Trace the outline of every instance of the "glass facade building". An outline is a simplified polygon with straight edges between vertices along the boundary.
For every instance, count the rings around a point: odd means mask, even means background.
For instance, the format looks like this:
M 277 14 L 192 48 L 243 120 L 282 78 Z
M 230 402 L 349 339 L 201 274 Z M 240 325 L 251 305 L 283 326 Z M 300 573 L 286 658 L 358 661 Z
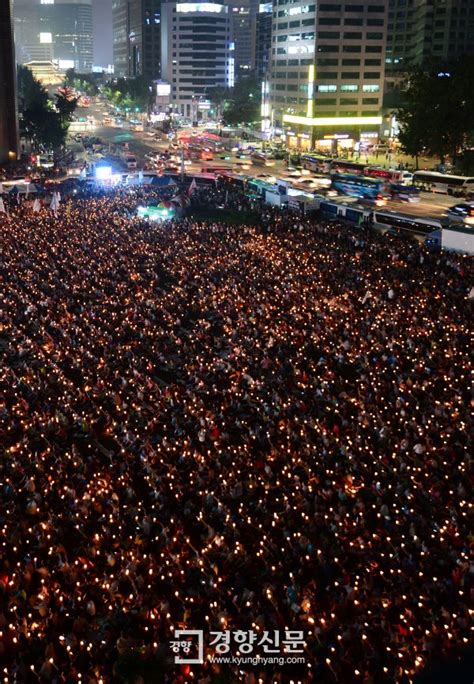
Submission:
M 112 6 L 113 14 L 113 47 L 115 75 L 132 77 L 143 76 L 150 81 L 159 79 L 161 75 L 161 0 L 113 0 Z
M 93 29 L 92 0 L 14 0 L 14 20 L 16 51 L 18 63 L 28 63 L 32 61 L 49 61 L 54 60 L 60 64 L 62 69 L 74 68 L 79 72 L 90 72 L 93 65 Z
M 258 11 L 256 17 L 255 44 L 255 73 L 258 81 L 264 80 L 268 75 L 270 63 L 272 24 L 272 2 L 259 5 Z

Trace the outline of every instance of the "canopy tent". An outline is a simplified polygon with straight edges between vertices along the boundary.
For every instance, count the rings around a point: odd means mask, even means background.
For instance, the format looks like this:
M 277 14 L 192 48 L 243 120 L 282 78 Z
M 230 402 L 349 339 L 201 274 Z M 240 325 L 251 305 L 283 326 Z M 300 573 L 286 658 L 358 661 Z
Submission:
M 25 194 L 36 193 L 42 190 L 33 183 L 24 184 L 15 185 L 8 189 L 8 194 Z
M 153 176 L 151 182 L 152 185 L 155 185 L 161 187 L 165 187 L 169 185 L 175 185 L 175 183 L 172 178 L 165 176 Z

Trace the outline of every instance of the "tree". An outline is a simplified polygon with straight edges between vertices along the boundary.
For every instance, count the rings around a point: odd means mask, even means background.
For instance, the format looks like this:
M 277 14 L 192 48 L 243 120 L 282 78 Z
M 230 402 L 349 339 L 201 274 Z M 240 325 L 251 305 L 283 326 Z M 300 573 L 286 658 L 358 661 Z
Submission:
M 233 89 L 220 87 L 212 89 L 208 93 L 208 97 L 215 106 L 218 113 L 218 119 L 220 113 L 225 123 L 231 125 L 252 123 L 260 119 L 260 90 L 258 84 L 254 79 L 248 77 L 239 79 Z
M 75 97 L 71 89 L 67 87 L 60 89 L 55 95 L 56 103 L 56 109 L 59 114 L 62 126 L 64 127 L 67 133 L 69 125 L 72 120 L 75 109 L 76 110 L 79 98 Z
M 404 109 L 397 112 L 397 117 L 400 127 L 399 140 L 405 153 L 416 159 L 416 169 L 419 168 L 418 160 L 420 155 L 424 154 L 426 147 L 426 140 L 425 117 L 421 115 L 422 109 L 415 102 L 410 102 Z
M 98 94 L 99 90 L 97 79 L 100 79 L 100 75 L 76 72 L 74 68 L 66 70 L 64 81 L 65 85 L 89 96 L 94 96 Z
M 49 98 L 47 92 L 27 67 L 21 66 L 18 69 L 18 92 L 21 127 L 21 133 L 31 144 L 33 148 L 39 151 L 44 150 L 54 150 L 64 145 L 67 132 L 67 126 L 63 120 L 60 112 L 55 110 L 52 102 Z
M 107 83 L 103 90 L 104 94 L 115 107 L 119 107 L 127 111 L 147 111 L 150 102 L 151 92 L 150 87 L 146 78 L 141 76 L 131 79 L 119 78 Z
M 212 107 L 215 109 L 216 119 L 220 121 L 223 117 L 223 113 L 226 106 L 231 100 L 232 92 L 230 88 L 222 86 L 218 86 L 211 89 L 207 93 Z
M 397 118 L 400 124 L 400 141 L 405 152 L 416 157 L 423 153 L 438 157 L 442 163 L 450 156 L 454 161 L 459 153 L 471 146 L 474 136 L 474 124 L 472 114 L 474 103 L 474 59 L 465 57 L 454 64 L 442 66 L 438 64 L 432 64 L 423 69 L 419 69 L 410 74 L 405 93 L 405 104 L 397 113 Z

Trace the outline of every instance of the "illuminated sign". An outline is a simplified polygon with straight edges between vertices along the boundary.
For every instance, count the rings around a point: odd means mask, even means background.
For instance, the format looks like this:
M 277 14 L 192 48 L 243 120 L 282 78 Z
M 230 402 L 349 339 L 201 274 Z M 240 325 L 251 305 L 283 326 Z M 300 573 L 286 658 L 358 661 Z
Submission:
M 198 13 L 202 12 L 217 13 L 227 13 L 229 7 L 214 3 L 178 3 L 176 6 L 176 11 L 179 13 Z
M 314 45 L 296 45 L 294 46 L 289 46 L 287 49 L 287 54 L 291 54 L 295 55 L 300 54 L 304 54 L 313 53 L 314 51 Z
M 286 16 L 293 16 L 301 14 L 309 13 L 309 6 L 305 6 L 289 8 L 288 10 L 284 10 Z
M 74 60 L 62 60 L 60 59 L 58 63 L 59 69 L 63 70 L 72 69 L 74 68 L 75 64 Z
M 235 81 L 235 60 L 232 56 L 228 61 L 228 65 L 227 86 L 230 88 L 234 87 Z
M 314 84 L 314 80 L 315 72 L 314 65 L 310 65 L 308 71 L 308 85 L 307 108 L 307 117 L 311 118 L 313 115 L 313 106 Z
M 344 125 L 348 126 L 353 125 L 380 125 L 382 122 L 382 116 L 352 117 L 319 117 L 313 118 L 294 115 L 284 115 L 283 118 L 284 123 L 299 124 L 310 126 L 333 126 Z
M 43 44 L 50 44 L 53 42 L 52 39 L 52 33 L 42 32 L 39 35 L 40 43 Z
M 102 166 L 96 168 L 95 175 L 96 179 L 101 181 L 108 180 L 111 178 L 112 174 L 112 168 L 109 166 Z
M 138 216 L 153 222 L 158 221 L 163 221 L 173 217 L 174 213 L 174 209 L 161 206 L 149 206 L 147 207 L 138 207 L 137 212 Z
M 161 97 L 165 96 L 169 96 L 171 92 L 171 85 L 166 83 L 158 83 L 157 86 L 157 96 Z

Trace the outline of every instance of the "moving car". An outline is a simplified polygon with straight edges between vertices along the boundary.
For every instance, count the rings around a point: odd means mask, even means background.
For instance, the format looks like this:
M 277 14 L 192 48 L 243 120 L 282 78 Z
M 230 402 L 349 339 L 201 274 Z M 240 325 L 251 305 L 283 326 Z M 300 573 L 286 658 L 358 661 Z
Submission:
M 392 199 L 396 199 L 409 202 L 410 203 L 415 203 L 420 202 L 420 191 L 417 187 L 405 185 L 401 183 L 391 183 L 388 190 Z
M 457 223 L 461 223 L 469 225 L 474 225 L 474 202 L 459 203 L 448 209 L 446 213 L 447 217 L 452 221 Z

